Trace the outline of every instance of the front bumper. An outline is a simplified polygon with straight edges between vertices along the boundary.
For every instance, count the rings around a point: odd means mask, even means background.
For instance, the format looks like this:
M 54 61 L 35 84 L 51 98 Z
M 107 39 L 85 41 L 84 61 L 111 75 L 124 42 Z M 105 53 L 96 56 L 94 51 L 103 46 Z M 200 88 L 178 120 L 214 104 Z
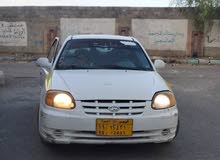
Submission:
M 80 102 L 76 102 L 77 107 L 72 110 L 63 110 L 41 105 L 39 112 L 39 132 L 42 138 L 50 142 L 67 144 L 70 143 L 90 143 L 94 144 L 117 143 L 148 143 L 152 142 L 157 143 L 164 142 L 172 140 L 175 136 L 178 123 L 178 111 L 176 106 L 169 109 L 163 110 L 154 110 L 150 107 L 150 102 L 146 102 L 146 109 L 142 115 L 134 116 L 117 116 L 118 120 L 119 118 L 124 119 L 133 119 L 133 135 L 128 137 L 119 137 L 97 136 L 96 133 L 96 119 L 99 118 L 116 118 L 116 117 L 112 116 L 90 116 L 86 115 L 80 105 Z

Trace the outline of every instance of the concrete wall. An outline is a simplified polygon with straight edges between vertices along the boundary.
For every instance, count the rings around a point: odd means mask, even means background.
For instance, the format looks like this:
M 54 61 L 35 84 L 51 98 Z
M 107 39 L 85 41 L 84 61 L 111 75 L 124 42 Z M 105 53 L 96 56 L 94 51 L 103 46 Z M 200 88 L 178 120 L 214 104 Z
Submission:
M 61 18 L 60 22 L 61 38 L 62 43 L 69 35 L 80 34 L 115 34 L 115 19 L 113 18 Z
M 166 51 L 164 53 L 169 52 L 170 56 L 172 54 L 179 53 L 180 56 L 184 56 L 187 50 L 187 40 L 188 20 L 183 20 L 155 19 L 133 19 L 132 22 L 132 32 L 133 36 L 140 40 L 146 49 L 147 48 L 151 52 L 156 54 L 159 51 Z M 159 53 L 159 54 L 163 56 L 163 52 Z
M 10 22 L 0 21 L 0 44 L 3 46 L 27 46 L 27 29 L 26 22 Z
M 51 38 L 50 40 L 49 34 L 51 29 L 56 31 L 55 35 L 59 35 L 59 30 L 60 26 L 59 17 L 58 20 L 54 14 L 56 10 L 47 8 L 24 7 L 0 7 L 0 37 L 3 35 L 11 35 L 11 38 L 0 38 L 0 54 L 4 56 L 24 57 L 28 58 L 30 56 L 34 55 L 38 56 L 42 55 L 46 53 L 50 44 Z M 20 37 L 16 37 L 17 31 L 20 31 Z M 7 30 L 11 32 L 5 32 L 5 33 L 1 32 L 1 30 Z M 15 27 L 9 26 L 11 24 L 18 25 Z M 21 24 L 24 26 L 17 26 Z M 4 27 L 1 24 L 5 24 Z M 50 13 L 51 10 L 53 13 Z
M 205 56 L 207 56 L 220 57 L 220 20 L 214 20 L 214 22 L 211 32 L 206 35 L 205 36 L 204 48 L 204 52 Z
M 144 45 L 150 55 L 173 56 L 190 56 L 191 52 L 191 40 L 192 24 L 187 20 L 191 17 L 186 17 L 176 8 L 128 8 L 106 7 L 0 7 L 0 55 L 10 55 L 18 57 L 21 56 L 25 57 L 32 56 L 38 56 L 45 55 L 54 37 L 57 36 L 61 37 L 62 42 L 68 34 L 91 33 L 119 34 L 124 35 L 132 35 L 139 39 Z M 208 56 L 217 53 L 216 56 L 220 56 L 220 52 L 216 52 L 218 49 L 217 43 L 205 45 L 205 55 Z

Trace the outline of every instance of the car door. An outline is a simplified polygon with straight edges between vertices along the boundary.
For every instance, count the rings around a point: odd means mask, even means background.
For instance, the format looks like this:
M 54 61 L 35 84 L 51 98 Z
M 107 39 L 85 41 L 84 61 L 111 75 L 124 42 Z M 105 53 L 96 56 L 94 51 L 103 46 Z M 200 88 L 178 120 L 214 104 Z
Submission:
M 59 50 L 59 39 L 60 38 L 56 37 L 53 42 L 49 50 L 47 57 L 49 61 L 51 64 L 52 67 L 53 65 L 53 64 Z M 41 89 L 45 87 L 44 84 L 45 86 L 45 82 L 49 77 L 50 75 L 51 77 L 50 73 L 52 73 L 52 69 L 50 68 L 42 68 L 40 72 L 40 85 Z

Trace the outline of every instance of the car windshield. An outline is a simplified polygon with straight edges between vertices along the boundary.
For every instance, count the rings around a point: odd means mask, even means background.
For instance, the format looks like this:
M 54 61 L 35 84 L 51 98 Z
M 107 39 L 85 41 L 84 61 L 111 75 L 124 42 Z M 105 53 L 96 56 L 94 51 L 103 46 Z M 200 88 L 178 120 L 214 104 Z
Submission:
M 152 67 L 148 59 L 140 46 L 136 42 L 132 41 L 115 40 L 97 39 L 79 39 L 77 40 L 72 40 L 68 41 L 61 54 L 56 65 L 56 69 L 60 70 L 81 69 L 109 69 L 130 70 L 134 70 L 153 71 Z

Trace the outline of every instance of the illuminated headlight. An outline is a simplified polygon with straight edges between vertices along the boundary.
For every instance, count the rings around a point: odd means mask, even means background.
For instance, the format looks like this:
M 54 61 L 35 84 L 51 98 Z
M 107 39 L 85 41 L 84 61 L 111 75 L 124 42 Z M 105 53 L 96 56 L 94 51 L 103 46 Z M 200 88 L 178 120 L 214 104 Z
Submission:
M 152 102 L 152 108 L 155 109 L 159 110 L 160 109 L 166 109 L 172 107 L 176 105 L 176 101 L 174 96 L 172 92 L 166 91 L 162 92 L 159 92 L 154 95 Z
M 75 102 L 72 96 L 69 92 L 63 91 L 53 90 L 49 90 L 46 95 L 45 99 L 45 103 L 49 106 L 50 106 L 63 109 L 73 109 L 75 106 Z

